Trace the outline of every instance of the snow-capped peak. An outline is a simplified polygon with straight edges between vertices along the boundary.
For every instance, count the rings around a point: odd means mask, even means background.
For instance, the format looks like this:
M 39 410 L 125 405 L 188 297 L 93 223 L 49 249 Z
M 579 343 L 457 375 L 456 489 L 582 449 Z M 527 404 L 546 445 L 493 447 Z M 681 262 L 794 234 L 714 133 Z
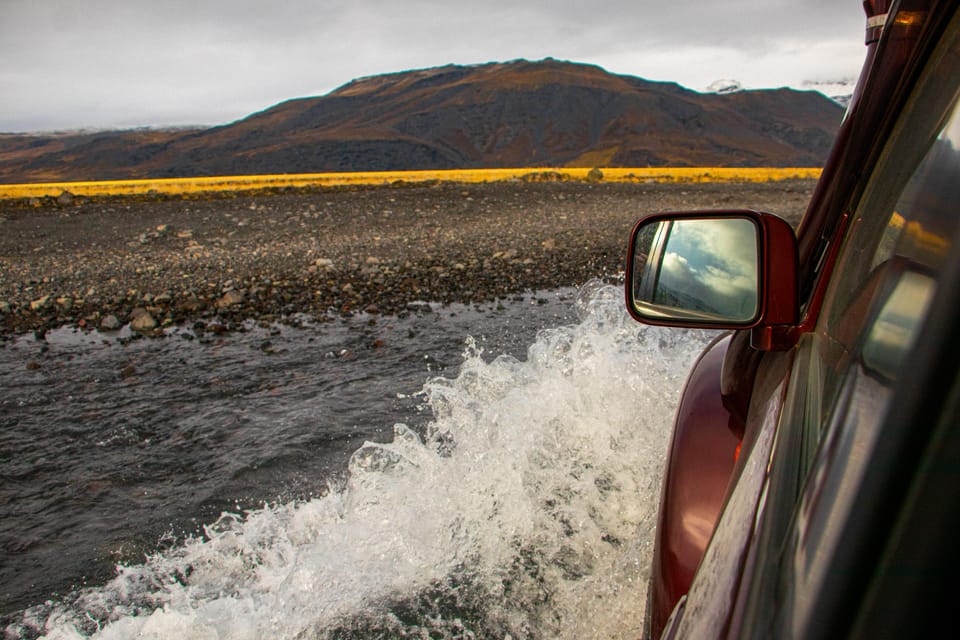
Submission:
M 707 93 L 726 94 L 738 92 L 744 89 L 743 85 L 739 81 L 731 79 L 721 79 L 715 81 L 706 87 L 705 92 Z
M 856 83 L 856 79 L 850 78 L 844 78 L 840 79 L 812 81 L 808 80 L 804 81 L 802 85 L 804 89 L 817 91 L 846 107 L 853 93 Z

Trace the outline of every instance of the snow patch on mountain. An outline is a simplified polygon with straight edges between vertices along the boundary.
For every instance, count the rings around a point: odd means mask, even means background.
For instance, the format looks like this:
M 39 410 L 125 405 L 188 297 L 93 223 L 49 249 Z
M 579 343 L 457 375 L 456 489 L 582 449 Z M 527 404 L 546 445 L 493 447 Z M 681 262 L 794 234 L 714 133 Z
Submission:
M 744 90 L 743 84 L 736 80 L 730 79 L 721 79 L 715 81 L 706 87 L 704 91 L 707 93 L 726 94 L 734 93 Z
M 852 78 L 839 78 L 841 79 L 819 80 L 807 80 L 802 83 L 802 88 L 806 90 L 811 90 L 818 91 L 841 105 L 846 106 L 849 102 L 852 96 L 856 83 L 856 79 Z

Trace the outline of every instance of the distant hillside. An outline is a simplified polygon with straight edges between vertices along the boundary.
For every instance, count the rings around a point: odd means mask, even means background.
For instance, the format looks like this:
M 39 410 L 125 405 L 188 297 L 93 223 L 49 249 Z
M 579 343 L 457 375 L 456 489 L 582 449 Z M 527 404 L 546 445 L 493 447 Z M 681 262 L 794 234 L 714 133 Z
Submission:
M 56 135 L 0 135 L 0 182 L 19 182 L 315 172 L 541 166 L 730 166 L 820 166 L 825 160 L 842 116 L 842 107 L 819 93 L 781 89 L 718 94 L 693 92 L 678 85 L 611 74 L 598 67 L 546 59 L 538 62 L 519 61 L 472 66 L 448 66 L 358 79 L 326 95 L 286 101 L 233 123 L 204 130 L 157 131 L 144 130 Z

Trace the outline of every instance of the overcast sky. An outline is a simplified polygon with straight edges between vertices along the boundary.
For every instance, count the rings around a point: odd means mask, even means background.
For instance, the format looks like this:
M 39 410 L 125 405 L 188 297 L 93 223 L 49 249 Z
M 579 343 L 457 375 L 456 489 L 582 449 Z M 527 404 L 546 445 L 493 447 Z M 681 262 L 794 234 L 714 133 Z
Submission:
M 581 0 L 213 0 L 0 0 L 0 131 L 45 131 L 61 129 L 223 124 L 290 98 L 324 94 L 357 77 L 435 66 L 550 57 L 599 65 L 611 72 L 673 82 L 700 91 L 718 79 L 736 79 L 749 88 L 791 86 L 804 89 L 806 83 L 856 79 L 864 54 L 864 18 L 860 0 L 611 0 L 603 3 Z

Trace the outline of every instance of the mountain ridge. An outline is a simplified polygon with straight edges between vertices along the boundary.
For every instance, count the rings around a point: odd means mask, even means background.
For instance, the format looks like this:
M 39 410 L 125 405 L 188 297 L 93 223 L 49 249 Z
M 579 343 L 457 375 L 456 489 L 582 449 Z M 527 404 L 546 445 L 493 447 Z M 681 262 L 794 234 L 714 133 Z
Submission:
M 8 183 L 65 180 L 89 180 L 343 171 L 522 167 L 621 166 L 820 166 L 826 158 L 844 109 L 818 92 L 789 89 L 747 90 L 723 94 L 699 93 L 670 82 L 655 82 L 632 76 L 611 74 L 599 66 L 549 59 L 537 61 L 518 60 L 466 66 L 450 65 L 357 78 L 322 96 L 292 98 L 230 123 L 202 129 L 111 131 L 71 135 L 0 134 L 0 181 Z

